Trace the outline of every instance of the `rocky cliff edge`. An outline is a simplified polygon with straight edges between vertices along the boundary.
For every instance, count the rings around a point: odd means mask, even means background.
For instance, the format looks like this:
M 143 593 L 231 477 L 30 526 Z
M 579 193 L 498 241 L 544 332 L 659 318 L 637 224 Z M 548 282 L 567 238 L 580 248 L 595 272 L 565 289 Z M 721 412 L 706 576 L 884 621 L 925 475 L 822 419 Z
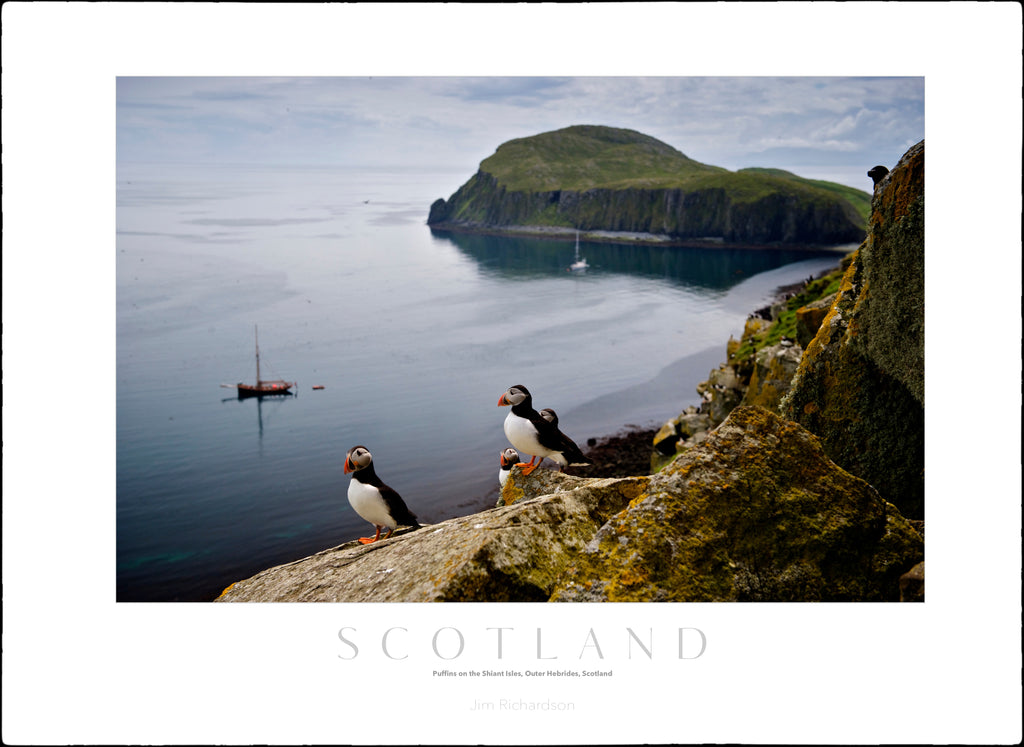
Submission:
M 263 572 L 230 586 L 217 601 L 427 602 L 436 601 L 899 601 L 901 576 L 923 559 L 923 539 L 909 522 L 868 484 L 844 471 L 826 457 L 817 438 L 803 428 L 760 407 L 738 407 L 719 428 L 656 475 L 588 480 L 542 469 L 525 478 L 516 468 L 503 491 L 500 507 L 431 525 L 366 546 L 351 542 Z

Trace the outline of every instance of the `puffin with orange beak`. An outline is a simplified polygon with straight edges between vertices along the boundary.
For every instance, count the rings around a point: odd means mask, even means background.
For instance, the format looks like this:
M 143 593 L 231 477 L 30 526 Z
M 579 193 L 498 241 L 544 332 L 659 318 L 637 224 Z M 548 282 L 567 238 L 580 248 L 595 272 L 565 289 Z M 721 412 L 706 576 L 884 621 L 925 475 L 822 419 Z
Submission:
M 522 465 L 522 475 L 529 475 L 547 457 L 559 464 L 561 472 L 567 466 L 584 466 L 592 463 L 569 437 L 559 430 L 557 417 L 553 411 L 548 411 L 549 418 L 537 412 L 533 407 L 531 393 L 522 385 L 515 385 L 507 390 L 499 399 L 498 406 L 512 406 L 504 422 L 504 432 L 509 441 L 520 454 L 531 454 L 531 461 Z
M 500 456 L 499 482 L 501 487 L 504 487 L 513 466 L 520 463 L 520 458 L 518 452 L 513 448 L 509 447 L 504 450 Z
M 360 445 L 350 449 L 347 453 L 344 465 L 344 474 L 353 474 L 348 491 L 348 500 L 358 515 L 376 527 L 375 537 L 362 537 L 357 540 L 362 544 L 369 544 L 380 539 L 382 529 L 386 526 L 389 530 L 383 539 L 388 539 L 399 525 L 420 528 L 417 517 L 410 511 L 399 494 L 384 483 L 375 472 L 372 455 L 366 447 Z

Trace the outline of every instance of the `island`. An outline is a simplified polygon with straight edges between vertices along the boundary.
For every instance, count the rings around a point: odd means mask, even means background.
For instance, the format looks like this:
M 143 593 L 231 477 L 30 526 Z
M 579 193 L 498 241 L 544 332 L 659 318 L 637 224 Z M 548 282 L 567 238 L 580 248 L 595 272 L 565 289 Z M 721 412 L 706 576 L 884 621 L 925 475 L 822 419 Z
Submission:
M 631 130 L 583 124 L 506 142 L 480 164 L 478 171 L 447 200 L 437 199 L 431 206 L 426 224 L 437 231 L 538 235 L 568 235 L 581 230 L 588 240 L 622 240 L 699 245 L 762 246 L 826 246 L 862 242 L 870 211 L 871 195 L 841 184 L 804 178 L 780 169 L 746 168 L 735 172 L 696 161 L 655 138 Z

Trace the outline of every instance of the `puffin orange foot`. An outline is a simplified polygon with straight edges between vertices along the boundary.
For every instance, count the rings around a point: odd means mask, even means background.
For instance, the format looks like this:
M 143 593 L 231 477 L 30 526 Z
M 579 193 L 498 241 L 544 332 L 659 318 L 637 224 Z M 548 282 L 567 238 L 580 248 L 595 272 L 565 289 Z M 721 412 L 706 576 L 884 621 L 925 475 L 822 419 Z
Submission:
M 531 462 L 532 463 L 522 465 L 522 470 L 521 472 L 523 476 L 527 476 L 531 474 L 536 468 L 540 466 L 540 461 L 535 464 Z
M 363 537 L 357 539 L 362 544 L 368 544 L 372 543 L 376 541 L 380 538 L 382 527 L 378 526 L 376 528 L 376 533 L 373 538 Z

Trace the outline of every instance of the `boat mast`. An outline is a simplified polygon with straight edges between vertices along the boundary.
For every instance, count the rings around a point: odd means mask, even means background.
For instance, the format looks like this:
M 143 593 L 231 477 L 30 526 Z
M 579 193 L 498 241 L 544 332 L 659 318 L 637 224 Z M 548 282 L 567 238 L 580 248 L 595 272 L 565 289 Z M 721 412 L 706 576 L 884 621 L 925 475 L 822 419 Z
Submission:
M 259 353 L 258 342 L 258 327 L 254 325 L 255 340 L 256 362 L 256 386 L 258 387 L 261 385 L 260 372 Z

